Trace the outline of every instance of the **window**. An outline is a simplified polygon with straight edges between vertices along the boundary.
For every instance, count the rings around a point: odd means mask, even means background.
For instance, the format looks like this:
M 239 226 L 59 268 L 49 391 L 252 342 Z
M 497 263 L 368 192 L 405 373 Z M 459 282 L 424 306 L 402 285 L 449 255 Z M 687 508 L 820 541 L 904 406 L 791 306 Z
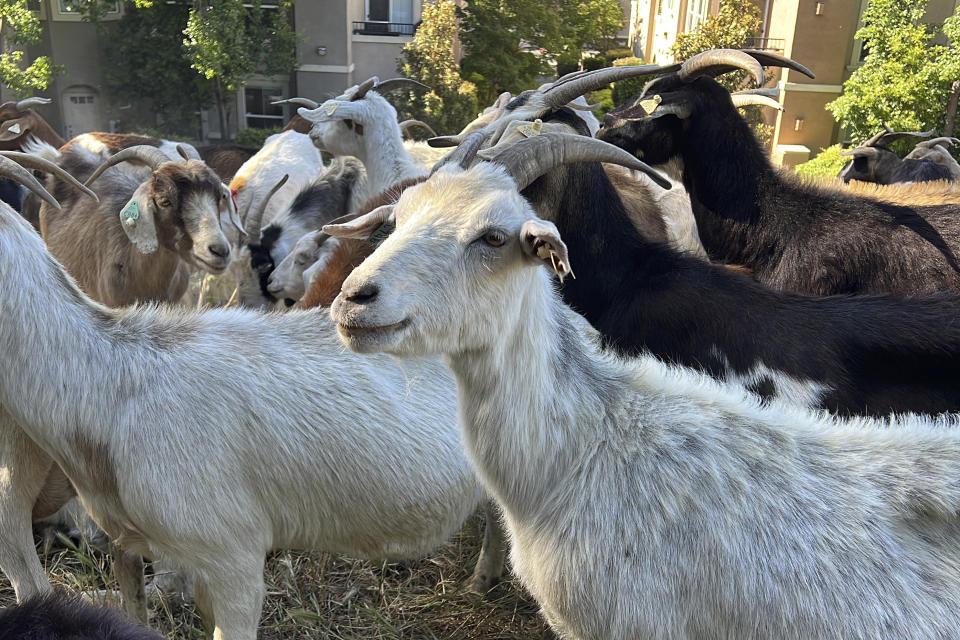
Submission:
M 709 0 L 690 0 L 687 9 L 684 32 L 690 32 L 696 29 L 706 18 L 709 6 Z
M 62 14 L 80 14 L 85 7 L 82 5 L 88 4 L 88 0 L 58 0 L 59 6 L 59 12 Z M 112 2 L 105 2 L 104 4 L 106 13 L 110 14 L 115 13 L 119 13 L 119 0 Z
M 366 19 L 370 21 L 388 22 L 402 24 L 413 24 L 413 0 L 367 0 L 367 4 Z
M 265 129 L 277 127 L 283 124 L 283 110 L 282 106 L 270 104 L 272 102 L 282 99 L 282 90 L 278 88 L 264 88 L 247 86 L 244 91 L 246 123 L 248 127 Z
M 70 104 L 94 104 L 95 97 L 92 95 L 75 95 L 70 97 Z

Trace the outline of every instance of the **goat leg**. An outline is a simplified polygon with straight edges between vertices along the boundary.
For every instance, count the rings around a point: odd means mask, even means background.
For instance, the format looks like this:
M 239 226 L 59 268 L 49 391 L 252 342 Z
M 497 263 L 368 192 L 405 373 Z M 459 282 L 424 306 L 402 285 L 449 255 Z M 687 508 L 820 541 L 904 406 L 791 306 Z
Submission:
M 484 538 L 479 556 L 472 576 L 467 585 L 470 590 L 485 594 L 498 583 L 502 574 L 508 545 L 507 538 L 500 516 L 499 510 L 494 501 L 488 499 L 484 507 L 485 519 L 485 529 Z
M 113 547 L 113 553 L 114 573 L 118 581 L 123 607 L 128 616 L 145 625 L 149 623 L 146 596 L 144 586 L 143 568 L 144 564 L 141 556 L 124 551 L 115 541 Z

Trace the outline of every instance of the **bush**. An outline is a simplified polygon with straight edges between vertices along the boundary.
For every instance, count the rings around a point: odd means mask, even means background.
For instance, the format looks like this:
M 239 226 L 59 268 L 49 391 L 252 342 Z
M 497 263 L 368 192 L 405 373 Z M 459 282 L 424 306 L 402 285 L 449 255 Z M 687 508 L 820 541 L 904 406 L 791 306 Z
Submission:
M 633 53 L 631 49 L 627 48 L 613 48 L 615 49 L 610 49 L 604 52 L 604 56 L 605 56 L 607 60 L 612 61 L 623 58 L 632 57 Z
M 635 95 L 641 92 L 642 88 L 650 78 L 650 76 L 639 77 L 623 80 L 614 84 L 611 98 L 613 105 L 618 106 L 622 104 Z M 642 59 L 635 57 L 625 57 L 613 61 L 613 66 L 631 66 L 645 64 Z
M 269 129 L 265 129 L 249 127 L 239 132 L 235 137 L 234 144 L 256 148 L 261 148 L 268 137 L 274 134 L 281 132 L 282 127 L 278 127 Z
M 601 56 L 594 57 L 584 57 L 581 62 L 582 66 L 585 71 L 592 71 L 604 68 L 608 66 L 607 59 Z
M 598 119 L 602 122 L 605 115 L 615 106 L 611 95 L 611 89 L 603 89 L 590 92 L 587 96 L 588 103 L 598 103 L 600 106 L 592 112 Z
M 798 175 L 810 178 L 834 178 L 849 160 L 849 158 L 839 155 L 843 150 L 840 144 L 836 144 L 823 150 L 814 158 L 804 163 L 797 165 L 794 169 Z

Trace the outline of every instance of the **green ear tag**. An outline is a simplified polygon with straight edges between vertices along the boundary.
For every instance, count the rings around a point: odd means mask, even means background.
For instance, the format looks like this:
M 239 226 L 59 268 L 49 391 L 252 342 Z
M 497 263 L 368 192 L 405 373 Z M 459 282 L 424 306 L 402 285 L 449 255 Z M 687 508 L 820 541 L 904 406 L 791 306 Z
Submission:
M 131 201 L 125 209 L 121 213 L 121 217 L 127 226 L 132 226 L 136 224 L 136 220 L 139 219 L 140 215 L 139 209 L 136 201 Z
M 386 221 L 365 240 L 371 244 L 378 244 L 388 237 L 395 228 L 395 223 L 391 221 Z
M 640 104 L 641 108 L 645 111 L 646 114 L 652 114 L 662 101 L 662 97 L 658 94 L 653 97 L 653 98 L 641 101 Z

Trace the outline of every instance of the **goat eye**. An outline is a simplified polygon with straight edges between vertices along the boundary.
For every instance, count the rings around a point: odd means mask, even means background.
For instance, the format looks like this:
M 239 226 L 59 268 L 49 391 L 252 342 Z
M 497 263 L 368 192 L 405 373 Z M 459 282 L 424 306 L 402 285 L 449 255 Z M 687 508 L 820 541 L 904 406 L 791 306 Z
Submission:
M 484 234 L 483 238 L 484 242 L 493 247 L 500 247 L 506 242 L 506 236 L 502 231 L 496 230 L 490 230 Z
M 159 205 L 162 207 L 167 207 L 171 206 L 171 202 L 169 199 L 165 198 L 160 200 Z

